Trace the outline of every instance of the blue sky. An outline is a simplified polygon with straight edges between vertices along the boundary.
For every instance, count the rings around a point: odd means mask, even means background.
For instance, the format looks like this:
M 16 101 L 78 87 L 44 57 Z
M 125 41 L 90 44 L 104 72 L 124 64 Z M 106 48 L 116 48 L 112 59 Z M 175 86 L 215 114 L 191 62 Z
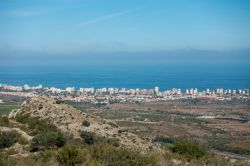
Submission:
M 0 0 L 0 51 L 15 50 L 54 53 L 97 52 L 104 52 L 125 51 L 136 52 L 174 50 L 192 49 L 203 50 L 224 50 L 228 51 L 233 50 L 250 49 L 250 0 L 122 0 L 17 0 Z

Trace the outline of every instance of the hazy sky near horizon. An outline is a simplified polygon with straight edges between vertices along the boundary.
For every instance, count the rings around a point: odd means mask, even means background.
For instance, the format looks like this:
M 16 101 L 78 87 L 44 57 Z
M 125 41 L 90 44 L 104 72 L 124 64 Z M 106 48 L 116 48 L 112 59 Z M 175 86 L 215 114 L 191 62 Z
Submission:
M 125 0 L 123 1 L 113 0 L 25 0 L 0 0 L 0 51 L 11 50 L 23 50 L 49 52 L 49 53 L 58 52 L 74 52 L 89 51 L 93 52 L 112 51 L 154 51 L 187 49 L 210 50 L 227 50 L 250 49 L 250 0 Z

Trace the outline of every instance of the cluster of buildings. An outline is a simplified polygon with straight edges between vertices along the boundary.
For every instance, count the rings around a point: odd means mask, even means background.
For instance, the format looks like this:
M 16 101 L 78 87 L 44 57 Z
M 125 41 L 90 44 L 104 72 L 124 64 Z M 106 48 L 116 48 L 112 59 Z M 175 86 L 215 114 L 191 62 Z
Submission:
M 249 89 L 237 89 L 239 90 L 231 89 L 224 89 L 220 88 L 212 90 L 208 89 L 200 91 L 196 88 L 187 89 L 184 91 L 180 90 L 182 89 L 174 88 L 170 90 L 160 91 L 160 87 L 156 87 L 151 89 L 143 89 L 135 88 L 137 89 L 115 88 L 83 88 L 77 89 L 74 87 L 68 87 L 64 89 L 53 87 L 43 87 L 42 85 L 34 86 L 25 85 L 23 86 L 15 86 L 3 84 L 0 84 L 0 93 L 15 95 L 23 95 L 27 93 L 36 95 L 37 94 L 45 94 L 53 97 L 57 97 L 66 100 L 81 101 L 85 101 L 97 104 L 106 104 L 116 102 L 143 102 L 158 101 L 169 100 L 193 98 L 211 98 L 221 100 L 229 100 L 233 98 L 248 98 L 250 97 L 249 93 Z
M 15 91 L 17 92 L 28 91 L 42 89 L 43 89 L 43 86 L 41 84 L 37 86 L 33 86 L 33 87 L 26 84 L 22 86 L 16 86 L 4 84 L 0 84 L 0 88 L 3 90 L 10 91 Z
M 203 96 L 204 94 L 209 95 L 222 95 L 220 96 L 227 95 L 249 95 L 249 89 L 237 89 L 239 90 L 232 89 L 234 90 L 230 89 L 216 88 L 218 89 L 214 90 L 207 89 L 204 91 L 202 91 Z M 197 88 L 193 89 L 193 88 L 189 89 L 186 89 L 186 94 L 198 94 L 200 93 Z

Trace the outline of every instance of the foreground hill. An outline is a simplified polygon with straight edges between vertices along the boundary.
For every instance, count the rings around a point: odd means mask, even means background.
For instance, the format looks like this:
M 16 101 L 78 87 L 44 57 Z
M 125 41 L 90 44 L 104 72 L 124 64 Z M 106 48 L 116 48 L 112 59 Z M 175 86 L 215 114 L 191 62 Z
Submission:
M 150 151 L 154 148 L 157 149 L 151 142 L 147 140 L 143 140 L 136 135 L 125 131 L 114 123 L 114 122 L 106 120 L 96 116 L 90 115 L 74 108 L 74 107 L 64 104 L 60 101 L 57 101 L 51 98 L 45 96 L 39 95 L 41 96 L 34 97 L 27 100 L 23 103 L 20 109 L 13 110 L 9 115 L 9 119 L 15 119 L 16 116 L 22 114 L 28 114 L 32 117 L 37 117 L 40 119 L 44 119 L 55 125 L 59 129 L 64 132 L 68 133 L 74 136 L 74 138 L 80 138 L 79 131 L 85 131 L 92 132 L 100 136 L 119 139 L 119 142 L 125 146 L 141 150 L 145 152 Z M 84 125 L 84 123 L 88 123 L 88 125 Z

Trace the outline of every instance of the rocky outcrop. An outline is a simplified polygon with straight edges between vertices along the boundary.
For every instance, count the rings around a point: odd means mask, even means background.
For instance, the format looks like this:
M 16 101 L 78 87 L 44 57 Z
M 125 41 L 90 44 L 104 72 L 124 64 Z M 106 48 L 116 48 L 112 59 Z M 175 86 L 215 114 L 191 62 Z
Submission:
M 97 116 L 90 115 L 74 108 L 74 107 L 61 103 L 59 104 L 53 99 L 46 96 L 39 95 L 41 96 L 34 97 L 27 100 L 23 103 L 20 109 L 14 110 L 9 114 L 9 118 L 15 118 L 19 114 L 29 114 L 33 117 L 38 117 L 41 119 L 47 119 L 51 123 L 52 123 L 58 128 L 64 132 L 68 133 L 74 136 L 75 138 L 79 138 L 79 131 L 84 131 L 93 132 L 100 136 L 104 136 L 110 138 L 115 138 L 119 139 L 120 143 L 125 145 L 129 147 L 139 149 L 145 152 L 152 150 L 155 146 L 149 141 L 143 140 L 136 135 L 132 133 L 128 132 L 121 132 L 121 130 L 114 122 L 103 119 Z M 84 121 L 88 121 L 90 124 L 90 126 L 85 126 L 81 123 Z

